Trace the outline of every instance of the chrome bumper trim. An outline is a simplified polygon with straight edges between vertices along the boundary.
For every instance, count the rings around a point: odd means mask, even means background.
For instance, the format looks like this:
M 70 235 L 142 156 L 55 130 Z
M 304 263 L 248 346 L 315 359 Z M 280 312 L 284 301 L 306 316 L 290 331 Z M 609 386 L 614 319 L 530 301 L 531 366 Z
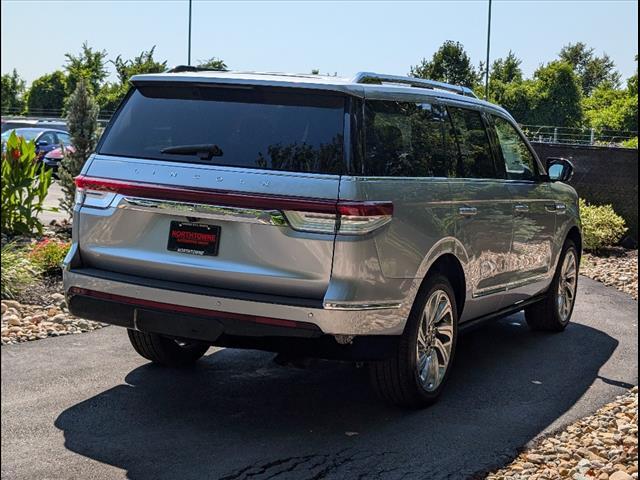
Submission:
M 324 309 L 329 310 L 359 311 L 381 310 L 392 309 L 397 309 L 403 306 L 401 302 L 392 302 L 370 303 L 342 303 L 328 302 L 323 305 Z

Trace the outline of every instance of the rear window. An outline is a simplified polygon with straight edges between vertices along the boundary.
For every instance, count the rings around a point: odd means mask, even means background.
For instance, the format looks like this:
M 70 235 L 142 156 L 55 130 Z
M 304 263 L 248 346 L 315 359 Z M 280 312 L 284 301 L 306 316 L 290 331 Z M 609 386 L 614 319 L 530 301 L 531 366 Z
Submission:
M 227 88 L 191 85 L 138 86 L 132 93 L 113 122 L 99 148 L 99 154 L 162 160 L 193 162 L 227 166 L 314 173 L 345 174 L 343 147 L 345 100 L 344 96 L 253 87 L 241 88 Z M 209 160 L 196 153 L 162 153 L 166 148 L 199 145 L 217 147 Z

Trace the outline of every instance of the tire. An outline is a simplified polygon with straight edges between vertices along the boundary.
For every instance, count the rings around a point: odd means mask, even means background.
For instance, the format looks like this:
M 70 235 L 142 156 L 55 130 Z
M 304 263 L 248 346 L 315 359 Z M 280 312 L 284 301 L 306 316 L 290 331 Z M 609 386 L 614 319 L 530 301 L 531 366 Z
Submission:
M 204 355 L 210 346 L 200 342 L 180 343 L 175 339 L 152 333 L 147 333 L 134 330 L 128 328 L 128 333 L 129 339 L 133 347 L 138 354 L 154 363 L 170 367 L 186 367 L 192 365 Z
M 579 267 L 579 255 L 573 240 L 567 239 L 563 247 L 551 285 L 543 300 L 525 309 L 525 319 L 531 330 L 540 331 L 561 332 L 566 328 L 570 321 L 575 304 L 577 290 Z M 566 262 L 573 263 L 573 273 L 568 270 Z M 563 294 L 559 293 L 562 285 Z M 568 280 L 570 274 L 572 279 Z
M 410 314 L 403 334 L 399 341 L 398 350 L 394 356 L 386 360 L 369 363 L 369 373 L 372 386 L 379 396 L 387 402 L 401 407 L 414 408 L 423 408 L 432 404 L 438 399 L 448 379 L 456 348 L 458 325 L 458 313 L 454 291 L 448 279 L 439 273 L 429 277 L 420 289 Z M 445 314 L 435 331 L 423 328 L 428 324 L 423 319 L 424 311 L 434 311 L 434 305 L 445 305 L 448 302 L 444 309 Z M 434 371 L 426 368 L 419 372 L 419 364 L 435 366 L 442 363 L 444 370 L 436 368 L 439 375 L 434 377 Z M 448 346 L 450 347 L 447 360 L 441 352 Z M 419 329 L 423 340 L 419 341 Z M 420 373 L 425 374 L 421 380 Z M 435 348 L 438 341 L 440 346 Z M 436 357 L 430 356 L 427 351 Z M 434 357 L 438 363 L 433 362 Z

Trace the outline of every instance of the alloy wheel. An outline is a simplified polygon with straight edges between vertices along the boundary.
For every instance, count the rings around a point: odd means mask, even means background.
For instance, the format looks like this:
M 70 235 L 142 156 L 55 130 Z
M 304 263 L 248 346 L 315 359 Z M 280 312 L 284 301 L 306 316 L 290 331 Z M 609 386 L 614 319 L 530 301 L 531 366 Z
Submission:
M 561 269 L 558 287 L 557 302 L 558 313 L 562 322 L 566 322 L 569 318 L 574 304 L 577 284 L 577 258 L 574 250 L 567 250 Z
M 453 345 L 454 321 L 452 303 L 447 293 L 443 290 L 436 290 L 430 296 L 426 304 L 420 320 L 416 349 L 417 359 L 417 375 L 422 388 L 428 392 L 433 392 L 439 387 L 443 380 L 450 362 Z

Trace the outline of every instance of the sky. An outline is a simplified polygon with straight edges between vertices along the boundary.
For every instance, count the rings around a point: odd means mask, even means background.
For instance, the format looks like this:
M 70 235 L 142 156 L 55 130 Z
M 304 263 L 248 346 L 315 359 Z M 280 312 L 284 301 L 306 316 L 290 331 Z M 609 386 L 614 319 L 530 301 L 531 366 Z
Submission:
M 265 1 L 217 1 L 193 0 L 192 43 L 192 63 L 214 56 L 223 59 L 231 69 L 307 73 L 316 68 L 322 73 L 351 76 L 360 70 L 404 75 L 424 57 L 429 58 L 446 39 L 462 42 L 476 66 L 486 55 L 487 15 L 488 0 L 460 1 Z M 1 0 L 1 72 L 6 73 L 15 68 L 27 82 L 64 66 L 66 52 L 79 52 L 84 41 L 94 48 L 108 51 L 110 60 L 119 55 L 130 58 L 156 45 L 156 58 L 174 65 L 187 64 L 188 0 Z M 638 34 L 638 3 L 634 1 L 518 1 L 494 0 L 492 10 L 491 58 L 503 57 L 512 49 L 521 60 L 525 75 L 530 76 L 539 65 L 554 59 L 563 45 L 583 40 L 599 54 L 608 53 L 625 79 L 635 72 Z M 111 81 L 116 79 L 112 67 Z

